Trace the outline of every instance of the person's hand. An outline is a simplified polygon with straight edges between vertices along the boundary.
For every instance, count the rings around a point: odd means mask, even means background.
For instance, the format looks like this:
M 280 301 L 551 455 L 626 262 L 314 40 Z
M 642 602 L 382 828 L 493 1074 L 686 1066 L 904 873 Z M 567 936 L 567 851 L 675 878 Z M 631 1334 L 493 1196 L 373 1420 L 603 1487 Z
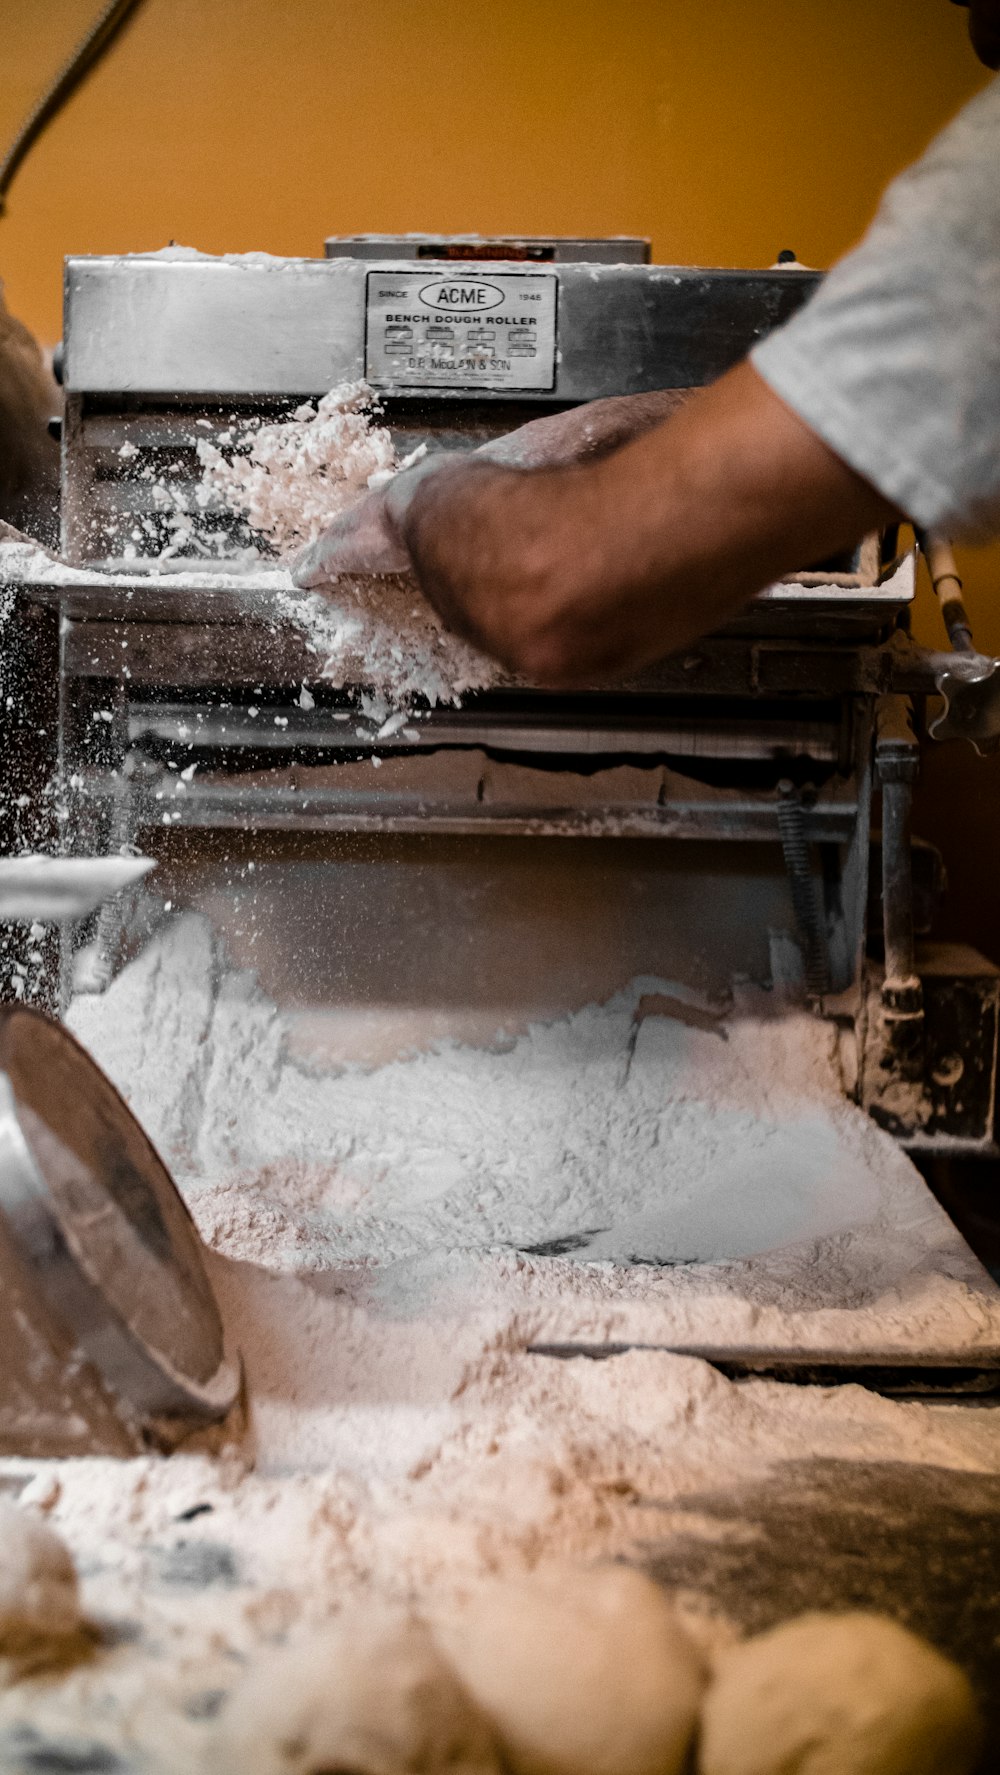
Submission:
M 583 448 L 585 434 L 575 411 L 534 421 L 474 451 L 434 451 L 412 467 L 403 469 L 335 520 L 291 565 L 294 583 L 305 590 L 321 587 L 343 574 L 355 573 L 379 577 L 412 572 L 412 562 L 403 535 L 404 520 L 414 497 L 429 476 L 483 462 L 522 467 L 539 467 L 563 460 L 568 448 Z
M 294 560 L 291 573 L 296 585 L 309 590 L 330 583 L 340 575 L 352 573 L 381 576 L 412 572 L 412 562 L 402 534 L 408 506 L 428 475 L 447 469 L 455 471 L 483 463 L 525 470 L 563 467 L 602 456 L 661 422 L 687 399 L 690 391 L 665 390 L 646 395 L 602 399 L 534 420 L 470 452 L 436 450 L 411 469 L 404 470 L 341 516 Z
M 291 569 L 294 585 L 307 590 L 328 584 L 342 574 L 353 573 L 381 576 L 408 572 L 410 565 L 408 553 L 395 534 L 387 514 L 384 488 L 364 495 L 360 503 L 341 515 L 294 559 Z
M 355 506 L 342 514 L 311 544 L 298 555 L 291 567 L 294 584 L 303 589 L 322 587 L 344 574 L 356 573 L 380 577 L 412 572 L 412 563 L 400 529 L 412 498 L 427 477 L 455 464 L 455 454 L 441 451 L 426 457 L 368 494 Z

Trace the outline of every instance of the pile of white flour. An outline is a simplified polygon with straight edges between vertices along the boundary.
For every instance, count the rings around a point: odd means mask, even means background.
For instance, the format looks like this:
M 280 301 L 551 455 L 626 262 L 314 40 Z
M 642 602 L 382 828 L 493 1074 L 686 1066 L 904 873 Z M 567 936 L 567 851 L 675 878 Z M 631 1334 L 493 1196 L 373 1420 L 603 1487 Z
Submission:
M 746 1337 L 747 1341 L 954 1338 L 967 1343 L 997 1335 L 988 1291 L 896 1148 L 842 1099 L 830 1030 L 800 1015 L 770 1016 L 748 1002 L 721 1028 L 664 996 L 663 982 L 638 981 L 614 999 L 477 1049 L 438 1041 L 377 1068 L 310 1066 L 252 976 L 235 972 L 205 920 L 188 913 L 172 919 L 102 997 L 78 998 L 68 1021 L 125 1091 L 175 1172 L 214 1255 L 211 1270 L 230 1338 L 243 1350 L 250 1403 L 249 1432 L 219 1456 L 0 1463 L 0 1479 L 60 1528 L 80 1562 L 85 1606 L 102 1631 L 98 1650 L 75 1669 L 0 1690 L 0 1771 L 20 1766 L 8 1747 L 41 1740 L 67 1758 L 110 1753 L 149 1775 L 197 1769 L 210 1719 L 249 1657 L 368 1598 L 422 1604 L 445 1601 L 488 1572 L 533 1569 L 550 1558 L 646 1557 L 651 1539 L 691 1530 L 683 1499 L 730 1485 L 789 1459 L 918 1460 L 964 1471 L 1000 1472 L 998 1414 L 890 1403 L 862 1391 L 729 1382 L 703 1361 L 647 1347 L 598 1362 L 531 1354 L 535 1342 Z M 692 1630 L 710 1650 L 734 1631 L 684 1592 L 676 1598 Z M 530 1246 L 585 1244 L 548 1255 Z
M 552 1333 L 575 1334 L 577 1313 L 647 1340 L 804 1338 L 814 1348 L 830 1340 L 986 1344 L 1000 1332 L 978 1264 L 951 1286 L 959 1242 L 903 1153 L 843 1096 L 833 1028 L 802 1013 L 770 1014 L 763 994 L 718 1028 L 702 1014 L 660 1015 L 665 983 L 641 978 L 613 999 L 480 1047 L 439 1040 L 376 1068 L 311 1060 L 251 972 L 233 969 L 206 918 L 175 913 L 103 997 L 78 997 L 68 1021 L 127 1097 L 182 1185 L 201 1228 L 217 1249 L 286 1270 L 388 1277 L 401 1295 L 465 1275 L 473 1293 L 495 1277 L 505 1299 L 533 1300 Z

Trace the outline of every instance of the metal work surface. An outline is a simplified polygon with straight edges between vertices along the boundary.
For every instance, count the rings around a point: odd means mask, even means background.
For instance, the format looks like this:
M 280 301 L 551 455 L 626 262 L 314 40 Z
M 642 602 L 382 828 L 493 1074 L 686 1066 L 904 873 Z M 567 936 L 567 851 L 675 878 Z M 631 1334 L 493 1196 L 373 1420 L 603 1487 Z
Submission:
M 0 919 L 21 922 L 60 922 L 86 917 L 108 898 L 136 884 L 154 866 L 151 859 L 131 856 L 58 858 L 45 856 L 0 857 Z
M 40 559 L 24 564 L 0 545 L 0 583 L 16 583 L 29 591 L 32 599 L 79 621 L 177 622 L 235 624 L 261 622 L 294 631 L 294 622 L 276 601 L 276 593 L 292 590 L 285 572 L 266 564 L 238 570 L 229 565 L 171 561 L 155 567 L 138 563 L 127 568 L 63 566 Z M 801 575 L 764 589 L 721 633 L 802 635 L 811 639 L 870 638 L 893 623 L 914 597 L 914 562 L 908 557 L 888 577 L 861 586 L 855 574 Z M 697 659 L 699 647 L 686 650 L 685 659 Z
M 650 1529 L 640 1562 L 660 1583 L 699 1598 L 707 1608 L 724 1611 L 744 1632 L 760 1632 L 799 1612 L 866 1609 L 889 1615 L 948 1653 L 969 1674 L 987 1718 L 987 1743 L 980 1775 L 1000 1771 L 1000 1645 L 997 1598 L 1000 1593 L 1000 1480 L 992 1475 L 898 1462 L 871 1463 L 831 1460 L 807 1460 L 777 1464 L 766 1480 L 690 1496 L 677 1505 L 644 1498 Z

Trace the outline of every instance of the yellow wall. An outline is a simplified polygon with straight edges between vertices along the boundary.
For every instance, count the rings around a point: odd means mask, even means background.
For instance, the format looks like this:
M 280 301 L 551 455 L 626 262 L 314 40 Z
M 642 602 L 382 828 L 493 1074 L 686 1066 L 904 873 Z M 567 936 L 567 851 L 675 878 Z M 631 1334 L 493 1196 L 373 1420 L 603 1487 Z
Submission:
M 316 253 L 326 232 L 410 228 L 651 233 L 657 257 L 681 262 L 760 265 L 789 243 L 808 261 L 826 265 L 859 234 L 883 184 L 985 77 L 965 43 L 963 14 L 942 0 L 641 0 L 156 0 L 147 0 L 109 60 L 53 127 L 22 172 L 0 232 L 0 260 L 14 306 L 48 337 L 59 326 L 59 261 L 63 252 L 152 248 L 172 237 L 212 251 L 265 247 L 276 252 Z M 4 0 L 0 132 L 6 137 L 97 8 L 98 0 Z
M 786 245 L 817 266 L 831 263 L 860 233 L 885 182 L 986 78 L 966 43 L 964 12 L 942 0 L 467 0 L 148 0 L 103 68 L 75 98 L 25 165 L 0 228 L 0 268 L 12 307 L 46 340 L 59 336 L 61 255 L 156 248 L 172 238 L 211 251 L 255 249 L 312 255 L 328 232 L 417 229 L 651 234 L 657 258 L 684 263 L 763 264 Z M 98 0 L 3 0 L 0 135 L 8 138 L 40 88 L 98 9 Z M 989 817 L 1000 778 L 951 748 L 940 809 L 930 819 Z M 964 555 L 978 637 L 1000 653 L 1000 549 Z M 937 632 L 929 611 L 921 628 Z

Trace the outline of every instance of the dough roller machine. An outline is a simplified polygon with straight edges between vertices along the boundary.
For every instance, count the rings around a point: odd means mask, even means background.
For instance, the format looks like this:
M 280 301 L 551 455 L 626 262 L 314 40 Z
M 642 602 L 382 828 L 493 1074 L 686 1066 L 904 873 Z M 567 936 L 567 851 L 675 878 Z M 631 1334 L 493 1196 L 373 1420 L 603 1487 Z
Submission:
M 154 848 L 192 904 L 210 905 L 240 962 L 261 956 L 244 942 L 247 898 L 227 904 L 223 857 L 256 860 L 256 916 L 289 931 L 274 940 L 293 991 L 351 1003 L 420 998 L 429 971 L 451 1010 L 468 998 L 495 1028 L 499 981 L 534 1014 L 570 991 L 593 997 L 616 989 L 646 941 L 660 974 L 721 1000 L 734 976 L 812 1004 L 843 1031 L 851 1094 L 913 1153 L 994 1153 L 999 971 L 967 946 L 923 944 L 941 871 L 933 851 L 910 842 L 910 805 L 930 699 L 946 697 L 938 727 L 992 746 L 999 723 L 990 659 L 919 649 L 908 635 L 918 557 L 889 532 L 769 588 L 722 630 L 628 683 L 565 695 L 514 682 L 429 710 L 391 734 L 365 715 L 364 684 L 328 682 L 307 636 L 277 604 L 267 563 L 218 562 L 220 517 L 199 507 L 198 440 L 226 443 L 241 417 L 279 418 L 338 384 L 364 378 L 377 394 L 400 456 L 421 444 L 466 449 L 540 415 L 603 396 L 699 387 L 715 378 L 806 300 L 819 275 L 788 264 L 761 271 L 655 266 L 644 241 L 361 236 L 327 241 L 325 258 L 209 257 L 192 252 L 68 259 L 64 292 L 63 569 L 27 567 L 16 583 L 60 614 L 59 760 L 72 840 L 83 849 Z M 143 923 L 104 921 L 97 976 L 110 978 Z M 509 863 L 547 928 L 538 943 L 495 880 Z M 351 945 L 338 944 L 330 899 L 353 890 Z M 95 937 L 84 924 L 64 947 L 56 997 L 69 992 L 75 944 Z M 229 551 L 254 539 L 234 518 L 223 541 Z M 419 923 L 420 942 L 396 938 L 406 916 Z

